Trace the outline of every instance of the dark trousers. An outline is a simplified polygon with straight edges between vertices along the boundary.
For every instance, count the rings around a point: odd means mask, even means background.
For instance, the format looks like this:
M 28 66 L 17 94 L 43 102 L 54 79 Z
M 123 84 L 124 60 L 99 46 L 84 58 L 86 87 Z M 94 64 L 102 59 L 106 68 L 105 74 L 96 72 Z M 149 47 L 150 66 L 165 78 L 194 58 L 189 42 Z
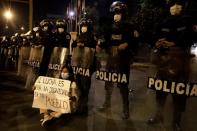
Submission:
M 119 88 L 122 99 L 123 109 L 123 113 L 129 113 L 129 93 L 128 84 L 122 84 L 118 83 L 117 86 Z M 111 104 L 111 97 L 114 86 L 114 83 L 110 82 L 105 82 L 105 88 L 106 92 L 105 97 L 105 103 L 103 103 L 107 106 L 110 106 Z
M 77 84 L 79 91 L 80 96 L 79 94 L 79 100 L 78 111 L 81 112 L 87 112 L 88 108 L 88 100 L 89 92 L 91 84 L 91 77 L 87 77 L 79 75 L 78 76 L 77 74 L 76 79 Z
M 178 95 L 174 94 L 172 94 L 173 104 L 173 123 L 179 123 L 181 120 L 181 115 L 183 111 L 184 113 L 186 105 L 186 101 L 187 97 L 185 96 Z M 160 91 L 157 91 L 156 94 L 157 111 L 156 115 L 159 116 L 161 116 L 163 112 L 164 107 L 168 94 Z

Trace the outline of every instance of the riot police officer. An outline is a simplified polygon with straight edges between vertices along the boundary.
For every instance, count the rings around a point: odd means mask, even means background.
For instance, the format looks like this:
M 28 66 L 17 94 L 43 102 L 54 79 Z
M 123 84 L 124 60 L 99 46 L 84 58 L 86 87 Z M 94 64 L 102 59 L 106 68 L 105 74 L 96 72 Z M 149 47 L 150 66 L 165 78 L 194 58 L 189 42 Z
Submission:
M 14 36 L 11 36 L 10 41 L 7 47 L 8 49 L 7 55 L 6 58 L 6 67 L 11 70 L 14 70 L 15 66 L 15 61 L 16 63 L 15 58 L 15 50 L 17 43 L 16 36 L 12 35 Z
M 129 81 L 129 77 L 130 67 L 132 55 L 131 51 L 133 47 L 131 46 L 134 45 L 135 47 L 136 43 L 134 41 L 134 31 L 133 26 L 127 23 L 126 24 L 127 7 L 125 3 L 118 1 L 116 1 L 111 4 L 110 11 L 113 17 L 113 23 L 108 27 L 110 28 L 105 30 L 104 38 L 104 42 L 97 46 L 97 51 L 99 52 L 101 48 L 105 49 L 108 57 L 106 63 L 106 72 L 110 72 L 109 75 L 115 73 L 114 75 L 113 74 L 114 80 L 113 81 L 111 77 L 109 77 L 108 81 L 105 81 L 105 88 L 106 92 L 105 97 L 105 101 L 103 105 L 100 109 L 100 110 L 104 110 L 110 108 L 111 106 L 111 96 L 113 88 L 116 82 L 118 88 L 119 88 L 122 97 L 123 109 L 123 113 L 122 118 L 124 119 L 128 119 L 129 117 L 129 91 L 128 87 Z M 117 74 L 122 74 L 120 75 L 125 76 L 125 81 L 123 82 L 117 80 L 114 76 L 118 76 L 117 75 Z
M 191 34 L 192 26 L 190 22 L 190 17 L 187 17 L 183 15 L 183 11 L 185 3 L 185 1 L 179 0 L 173 0 L 169 3 L 168 3 L 170 15 L 161 23 L 157 30 L 155 35 L 156 39 L 155 48 L 156 46 L 158 55 L 158 60 L 154 60 L 157 65 L 157 72 L 156 77 L 163 80 L 180 82 L 187 83 L 189 80 L 189 59 L 190 57 L 188 49 L 189 49 L 192 43 Z M 182 113 L 185 109 L 186 103 L 186 97 L 184 96 L 179 95 L 175 94 L 173 94 L 172 93 L 174 110 L 173 115 L 173 126 L 174 130 L 178 131 L 182 130 L 180 124 Z M 163 110 L 165 103 L 167 95 L 168 94 L 160 91 L 156 91 L 156 96 L 157 110 L 155 116 L 149 119 L 148 122 L 150 124 L 158 123 L 163 121 Z
M 18 71 L 17 75 L 20 76 L 22 76 L 25 80 L 26 82 L 27 76 L 29 74 L 29 70 L 27 70 L 28 66 L 28 62 L 30 54 L 31 46 L 30 48 L 30 43 L 27 37 L 27 34 L 21 34 L 20 37 L 21 41 L 20 39 L 19 46 L 19 52 L 18 67 Z
M 53 27 L 53 25 L 51 21 L 47 19 L 45 19 L 40 22 L 41 31 L 42 30 L 40 34 L 40 40 L 39 44 L 40 43 L 44 46 L 44 50 L 42 59 L 40 64 L 39 75 L 40 76 L 45 76 L 47 73 L 49 63 L 52 52 L 54 46 L 53 41 L 54 43 L 54 35 L 52 31 Z
M 63 19 L 59 19 L 57 20 L 56 21 L 56 28 L 55 41 L 55 45 L 58 46 L 69 48 L 70 46 L 70 41 L 71 37 L 69 33 L 65 30 L 67 30 L 67 22 Z
M 72 55 L 72 64 L 74 72 L 75 76 L 76 74 L 76 79 L 77 85 L 79 89 L 80 94 L 79 99 L 78 113 L 87 113 L 88 109 L 88 98 L 91 82 L 91 76 L 94 70 L 95 64 L 95 52 L 96 42 L 94 39 L 94 37 L 92 27 L 92 20 L 86 18 L 82 18 L 79 23 L 80 30 L 80 34 L 77 36 L 76 41 L 73 42 L 72 46 L 73 50 Z
M 8 47 L 10 40 L 11 39 L 7 36 L 5 36 L 2 38 L 1 45 L 1 63 L 0 64 L 2 69 L 3 67 L 3 70 L 6 66 L 5 67 L 6 62 L 6 58 L 8 54 Z
M 66 63 L 70 63 L 70 59 L 69 52 L 71 36 L 70 35 L 67 31 L 66 33 L 67 28 L 67 24 L 65 20 L 63 19 L 58 19 L 55 24 L 56 30 L 54 37 L 54 46 L 51 57 L 49 67 L 49 71 L 48 69 L 47 75 L 53 77 L 59 77 L 62 66 L 66 64 Z

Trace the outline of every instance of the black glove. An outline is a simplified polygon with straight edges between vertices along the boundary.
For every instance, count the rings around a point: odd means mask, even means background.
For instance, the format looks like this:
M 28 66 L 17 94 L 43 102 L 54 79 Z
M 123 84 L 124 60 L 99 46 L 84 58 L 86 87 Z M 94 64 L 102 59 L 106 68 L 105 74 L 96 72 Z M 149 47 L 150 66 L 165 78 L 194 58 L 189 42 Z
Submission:
M 73 102 L 77 101 L 77 98 L 75 96 L 71 96 L 69 99 L 72 101 L 75 101 Z

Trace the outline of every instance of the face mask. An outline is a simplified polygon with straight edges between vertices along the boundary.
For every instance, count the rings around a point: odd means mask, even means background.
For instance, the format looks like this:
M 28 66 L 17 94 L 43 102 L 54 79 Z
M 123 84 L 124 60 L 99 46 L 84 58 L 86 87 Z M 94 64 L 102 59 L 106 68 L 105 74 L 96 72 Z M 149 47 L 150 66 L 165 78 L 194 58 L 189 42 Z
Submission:
M 182 9 L 182 5 L 178 5 L 176 4 L 170 7 L 170 14 L 173 15 L 179 15 L 181 13 Z
M 122 15 L 120 14 L 115 14 L 114 17 L 114 22 L 120 22 L 122 18 Z
M 6 39 L 6 37 L 2 37 L 4 38 L 1 40 L 5 41 Z
M 44 26 L 43 29 L 43 31 L 47 31 L 48 30 L 48 26 Z
M 36 33 L 36 37 L 39 37 L 39 33 Z
M 69 75 L 69 73 L 61 73 L 61 78 L 64 79 L 68 79 Z
M 35 32 L 39 30 L 39 27 L 35 27 L 34 26 L 33 31 L 35 31 Z
M 64 31 L 64 28 L 58 28 L 58 32 L 61 33 L 65 32 Z
M 81 31 L 83 33 L 87 32 L 87 27 L 86 26 L 82 26 Z
M 30 39 L 30 36 L 27 36 L 27 39 Z

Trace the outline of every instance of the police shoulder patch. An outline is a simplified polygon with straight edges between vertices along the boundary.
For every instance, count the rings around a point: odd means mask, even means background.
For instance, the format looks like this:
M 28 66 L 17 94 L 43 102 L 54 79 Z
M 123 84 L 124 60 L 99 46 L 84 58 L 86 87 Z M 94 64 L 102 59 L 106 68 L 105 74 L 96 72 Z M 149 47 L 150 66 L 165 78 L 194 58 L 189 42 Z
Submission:
M 178 26 L 177 31 L 181 31 L 186 30 L 187 27 L 185 26 L 181 26 L 183 27 L 179 27 Z
M 116 35 L 117 34 L 112 34 L 111 36 L 111 40 L 122 40 L 122 34 Z
M 70 36 L 71 35 L 66 35 L 66 39 L 71 39 Z
M 197 32 L 197 25 L 194 25 L 193 28 L 194 32 Z
M 161 31 L 164 32 L 170 32 L 170 29 L 168 28 L 162 28 Z

